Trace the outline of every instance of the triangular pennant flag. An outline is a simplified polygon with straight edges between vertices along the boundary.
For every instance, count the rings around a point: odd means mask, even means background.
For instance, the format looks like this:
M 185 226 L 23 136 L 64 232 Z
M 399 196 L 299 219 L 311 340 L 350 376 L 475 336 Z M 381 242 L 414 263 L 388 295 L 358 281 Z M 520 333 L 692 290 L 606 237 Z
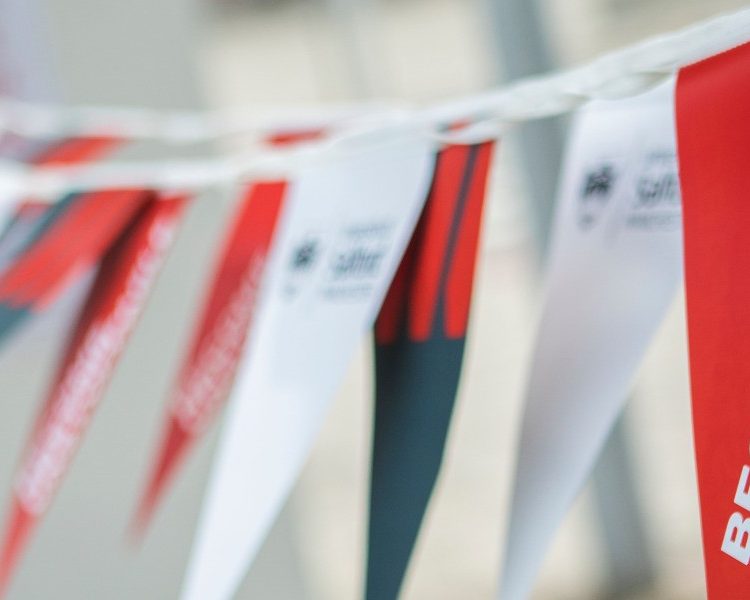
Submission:
M 475 261 L 487 180 L 493 144 L 486 143 L 474 146 L 451 146 L 441 151 L 437 158 L 432 186 L 420 221 L 385 300 L 375 328 L 376 395 L 371 484 L 366 599 L 371 600 L 393 600 L 397 598 L 409 560 L 441 463 L 461 371 L 472 290 Z
M 267 255 L 276 227 L 286 189 L 286 183 L 282 181 L 256 183 L 248 187 L 237 204 L 229 232 L 214 272 L 200 317 L 196 324 L 192 341 L 173 390 L 160 447 L 152 468 L 151 475 L 139 506 L 135 526 L 137 533 L 145 528 L 174 471 L 190 447 L 211 422 L 227 396 L 238 365 L 254 313 Z
M 232 596 L 252 561 L 302 467 L 329 406 L 361 337 L 370 329 L 423 205 L 432 167 L 431 143 L 420 131 L 402 126 L 395 130 L 385 129 L 363 139 L 340 142 L 292 176 L 279 231 L 272 251 L 257 324 L 246 348 L 245 362 L 235 384 L 200 519 L 182 596 L 186 600 L 223 600 Z
M 673 110 L 673 80 L 655 90 L 627 100 L 594 102 L 580 113 L 575 121 L 563 170 L 542 315 L 536 339 L 527 389 L 506 542 L 500 599 L 517 600 L 526 599 L 550 541 L 590 471 L 625 400 L 637 368 L 652 337 L 674 297 L 681 278 L 681 238 L 679 189 L 676 170 Z
M 185 203 L 182 197 L 160 199 L 151 195 L 103 258 L 99 271 L 72 335 L 49 393 L 30 434 L 14 486 L 10 512 L 0 557 L 0 593 L 8 583 L 31 530 L 47 509 L 64 476 L 129 336 L 142 310 L 172 240 Z M 100 210 L 108 211 L 108 205 L 101 205 Z
M 679 71 L 676 99 L 678 146 L 684 209 L 685 272 L 693 421 L 708 599 L 747 598 L 750 594 L 750 433 L 750 400 L 747 395 L 750 378 L 750 275 L 747 264 L 750 241 L 750 205 L 748 201 L 750 154 L 750 43 Z

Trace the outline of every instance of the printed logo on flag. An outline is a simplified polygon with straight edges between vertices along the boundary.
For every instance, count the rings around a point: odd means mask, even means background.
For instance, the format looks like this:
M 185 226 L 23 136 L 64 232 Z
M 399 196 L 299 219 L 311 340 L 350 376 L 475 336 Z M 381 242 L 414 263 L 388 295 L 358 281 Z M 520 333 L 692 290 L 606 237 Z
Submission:
M 312 266 L 319 251 L 319 241 L 313 237 L 309 237 L 298 245 L 294 252 L 292 263 L 292 267 L 294 271 L 307 270 Z
M 579 226 L 584 230 L 589 229 L 597 223 L 605 210 L 612 195 L 617 175 L 616 166 L 610 162 L 606 162 L 593 168 L 585 174 L 579 205 L 579 214 L 578 218 Z
M 326 249 L 323 243 L 322 234 L 317 232 L 308 231 L 295 243 L 285 271 L 285 277 L 283 287 L 283 295 L 286 300 L 291 301 L 297 298 L 305 287 L 318 266 L 320 256 L 324 253 Z
M 681 207 L 677 166 L 675 153 L 671 150 L 667 151 L 662 150 L 649 153 L 643 160 L 636 185 L 635 203 L 628 215 L 627 226 L 632 229 L 641 229 L 647 231 L 659 230 L 663 231 L 678 230 L 681 226 Z
M 365 296 L 371 293 L 373 285 L 377 280 L 383 258 L 389 247 L 393 228 L 392 223 L 367 223 L 362 225 L 355 225 L 345 230 L 334 244 L 333 255 L 328 274 L 322 282 L 322 292 L 327 298 L 345 301 L 357 296 Z

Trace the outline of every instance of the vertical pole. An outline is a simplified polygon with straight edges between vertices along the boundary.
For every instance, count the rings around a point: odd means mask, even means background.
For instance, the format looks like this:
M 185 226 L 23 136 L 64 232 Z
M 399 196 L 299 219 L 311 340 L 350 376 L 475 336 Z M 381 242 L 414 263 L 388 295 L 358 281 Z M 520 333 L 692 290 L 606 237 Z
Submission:
M 655 568 L 644 529 L 642 512 L 636 494 L 628 431 L 624 420 L 619 418 L 600 457 L 593 476 L 595 502 L 607 557 L 608 577 L 606 596 L 616 598 L 654 582 Z M 499 68 L 502 64 L 504 76 L 513 79 L 548 71 L 556 66 L 541 17 L 538 0 L 486 0 Z M 519 129 L 517 141 L 525 169 L 531 204 L 531 217 L 540 257 L 544 257 L 548 244 L 557 180 L 564 144 L 563 125 L 559 119 L 546 119 L 523 124 Z
M 636 484 L 632 462 L 627 414 L 626 411 L 615 424 L 599 458 L 594 474 L 594 496 L 599 518 L 599 524 L 607 552 L 607 571 L 608 579 L 604 597 L 615 599 L 630 598 L 633 593 L 650 587 L 656 578 L 656 567 L 651 548 L 648 542 L 641 506 L 635 492 Z
M 350 83 L 352 95 L 358 99 L 365 100 L 373 97 L 379 90 L 379 85 L 382 79 L 378 72 L 379 65 L 376 60 L 377 55 L 373 50 L 374 38 L 371 25 L 374 12 L 373 0 L 325 0 L 325 7 L 338 32 L 341 47 L 345 57 L 347 73 Z
M 485 0 L 497 59 L 498 76 L 511 80 L 548 71 L 556 66 L 544 32 L 537 0 Z M 525 122 L 517 129 L 518 135 L 516 140 L 526 175 L 525 180 L 530 193 L 530 216 L 540 258 L 545 257 L 554 207 L 554 201 L 564 144 L 563 124 L 559 117 Z

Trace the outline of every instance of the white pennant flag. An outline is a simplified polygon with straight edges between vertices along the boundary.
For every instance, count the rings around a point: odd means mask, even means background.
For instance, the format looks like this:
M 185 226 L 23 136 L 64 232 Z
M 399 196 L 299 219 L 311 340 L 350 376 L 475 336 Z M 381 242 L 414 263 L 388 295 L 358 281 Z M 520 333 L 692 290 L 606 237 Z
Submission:
M 396 131 L 383 131 L 366 140 L 342 144 L 293 176 L 277 238 L 272 248 L 261 308 L 233 392 L 197 531 L 182 596 L 183 600 L 222 600 L 232 596 L 250 565 L 305 461 L 332 400 L 363 334 L 369 331 L 425 201 L 434 161 L 432 144 L 419 130 L 401 128 Z
M 675 150 L 673 94 L 674 80 L 653 91 L 628 100 L 594 102 L 580 113 L 575 121 L 562 176 L 543 312 L 539 328 L 527 391 L 499 597 L 503 600 L 520 600 L 527 597 L 550 540 L 589 473 L 611 427 L 623 405 L 635 373 L 653 335 L 673 299 L 682 274 L 681 216 Z

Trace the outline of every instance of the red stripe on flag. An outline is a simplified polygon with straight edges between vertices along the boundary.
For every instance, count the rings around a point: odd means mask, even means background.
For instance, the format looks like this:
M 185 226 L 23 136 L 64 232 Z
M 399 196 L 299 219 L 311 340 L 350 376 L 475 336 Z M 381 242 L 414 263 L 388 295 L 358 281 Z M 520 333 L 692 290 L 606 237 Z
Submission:
M 409 308 L 409 336 L 414 341 L 424 341 L 430 338 L 436 314 L 440 289 L 440 281 L 443 270 L 444 259 L 453 222 L 454 212 L 466 166 L 469 150 L 469 146 L 451 146 L 441 151 L 437 160 L 433 183 L 423 216 L 424 236 L 421 241 L 412 288 L 412 296 Z
M 460 228 L 453 253 L 445 289 L 444 316 L 444 331 L 447 338 L 461 338 L 466 335 L 472 292 L 478 243 L 484 204 L 486 187 L 493 147 L 493 143 L 485 143 L 478 147 L 466 203 L 460 223 L 456 225 Z
M 421 217 L 410 242 L 398 267 L 382 305 L 374 327 L 375 337 L 378 344 L 391 344 L 396 342 L 403 327 L 403 321 L 406 316 L 406 309 L 411 288 L 410 284 L 418 247 L 420 246 L 420 240 L 423 229 Z

